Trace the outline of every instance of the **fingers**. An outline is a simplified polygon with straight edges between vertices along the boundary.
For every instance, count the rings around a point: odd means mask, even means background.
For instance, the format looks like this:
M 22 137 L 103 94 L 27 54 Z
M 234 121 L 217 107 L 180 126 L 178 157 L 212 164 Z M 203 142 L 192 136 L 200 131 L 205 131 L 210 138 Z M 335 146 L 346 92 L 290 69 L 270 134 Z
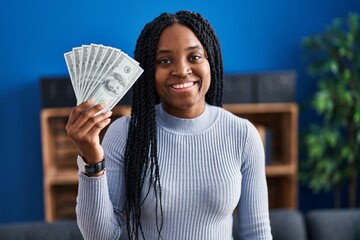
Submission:
M 110 122 L 110 116 L 113 114 L 110 111 L 98 114 L 105 108 L 105 104 L 100 104 L 94 105 L 94 101 L 86 101 L 73 108 L 71 112 L 66 126 L 66 130 L 69 136 L 77 146 L 81 154 L 86 157 L 89 163 L 94 163 L 99 161 L 103 156 L 103 150 L 100 144 L 100 139 L 99 135 L 101 130 L 108 126 Z
M 91 117 L 83 124 L 79 128 L 80 131 L 86 134 L 94 135 L 98 135 L 102 129 L 106 127 L 110 122 L 110 117 L 112 114 L 112 112 L 111 111 L 107 111 L 109 112 L 102 113 L 96 116 Z M 85 113 L 86 115 L 89 113 Z
M 75 125 L 79 128 L 83 126 L 88 120 L 93 118 L 94 116 L 105 108 L 105 104 L 100 104 L 92 105 L 90 100 L 90 102 L 85 102 L 74 108 L 73 109 L 72 111 L 74 116 L 73 117 L 70 121 L 71 121 L 71 124 Z M 69 115 L 72 116 L 72 114 Z
M 100 131 L 106 127 L 110 122 L 110 116 L 113 114 L 110 111 L 98 114 L 100 112 L 105 108 L 105 104 L 101 104 L 93 105 L 93 101 L 87 101 L 73 108 L 70 114 L 68 122 L 66 128 L 68 134 L 78 145 L 82 145 L 81 142 L 88 142 L 88 144 L 97 143 L 98 141 Z
M 68 122 L 68 125 L 72 125 L 78 118 L 81 113 L 85 110 L 89 108 L 94 104 L 93 100 L 89 100 L 82 103 L 76 107 L 74 107 L 71 111 Z

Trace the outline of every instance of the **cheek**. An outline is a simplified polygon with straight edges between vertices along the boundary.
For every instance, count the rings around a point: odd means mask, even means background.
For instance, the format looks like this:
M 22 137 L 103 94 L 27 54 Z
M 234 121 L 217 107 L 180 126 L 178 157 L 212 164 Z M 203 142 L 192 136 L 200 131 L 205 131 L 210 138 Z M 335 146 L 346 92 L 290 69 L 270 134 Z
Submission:
M 161 72 L 161 69 L 156 68 L 155 71 L 155 84 L 154 82 L 156 92 L 159 93 L 159 91 L 162 85 L 163 85 L 163 80 L 161 79 L 165 78 L 162 76 L 164 75 L 162 70 Z
M 155 87 L 160 80 L 160 77 L 161 75 L 159 70 L 157 68 L 155 71 L 155 79 L 154 77 L 155 83 Z
M 204 82 L 203 82 L 206 92 L 207 92 L 210 87 L 211 83 L 211 73 L 209 64 L 208 64 L 204 65 L 204 66 L 202 70 L 203 74 L 203 78 Z

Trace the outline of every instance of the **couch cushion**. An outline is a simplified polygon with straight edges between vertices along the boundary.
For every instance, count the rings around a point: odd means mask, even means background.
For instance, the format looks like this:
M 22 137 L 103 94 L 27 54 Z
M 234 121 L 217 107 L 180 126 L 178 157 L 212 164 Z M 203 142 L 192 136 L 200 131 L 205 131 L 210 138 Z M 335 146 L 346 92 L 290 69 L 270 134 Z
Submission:
M 306 218 L 309 235 L 309 240 L 338 240 L 342 239 L 347 240 L 360 240 L 360 209 L 326 209 L 324 210 L 313 210 L 307 213 Z
M 304 218 L 302 214 L 299 211 L 291 209 L 270 209 L 269 214 L 270 222 L 273 240 L 307 240 Z M 240 240 L 240 238 L 237 218 L 234 216 L 233 234 L 234 240 Z
M 303 215 L 299 211 L 295 210 L 287 209 L 272 209 L 269 213 L 271 229 L 273 237 L 273 240 L 306 240 L 307 238 L 305 222 Z
M 83 240 L 82 236 L 78 227 L 76 221 L 60 221 L 58 222 L 48 223 L 44 222 L 22 223 L 6 224 L 0 225 L 0 239 L 3 240 L 65 240 Z

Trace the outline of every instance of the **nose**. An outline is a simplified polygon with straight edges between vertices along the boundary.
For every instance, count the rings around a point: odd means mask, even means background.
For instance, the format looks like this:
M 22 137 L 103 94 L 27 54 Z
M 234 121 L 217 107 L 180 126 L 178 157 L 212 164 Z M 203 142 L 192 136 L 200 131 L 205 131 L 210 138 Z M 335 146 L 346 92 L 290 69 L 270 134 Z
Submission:
M 174 76 L 177 76 L 183 78 L 181 77 L 186 77 L 188 75 L 192 73 L 192 72 L 191 68 L 189 64 L 186 60 L 182 60 L 182 61 L 177 62 L 177 64 L 174 64 L 174 68 L 172 72 L 173 77 Z

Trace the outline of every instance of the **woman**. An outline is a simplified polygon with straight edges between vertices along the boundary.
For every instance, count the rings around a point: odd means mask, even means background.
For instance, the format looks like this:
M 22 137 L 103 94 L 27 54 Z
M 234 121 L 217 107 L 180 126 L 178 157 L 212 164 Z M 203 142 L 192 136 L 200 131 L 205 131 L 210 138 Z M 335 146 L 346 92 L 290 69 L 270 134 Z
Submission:
M 87 173 L 84 169 L 79 171 L 79 191 L 77 201 L 77 216 L 80 229 L 85 239 L 118 239 L 125 224 L 131 239 L 201 239 L 228 240 L 232 239 L 232 213 L 236 207 L 242 239 L 271 239 L 263 147 L 258 132 L 250 122 L 236 116 L 221 108 L 223 69 L 220 47 L 216 34 L 208 22 L 200 14 L 187 11 L 180 11 L 175 14 L 164 13 L 145 26 L 138 39 L 135 51 L 135 58 L 145 71 L 133 86 L 132 116 L 120 118 L 110 125 L 100 146 L 99 132 L 110 123 L 110 113 L 95 114 L 103 109 L 104 105 L 96 105 L 90 109 L 92 101 L 84 102 L 72 110 L 67 127 L 68 134 L 78 146 L 80 152 L 79 165 L 84 161 L 89 164 Z M 106 171 L 102 169 L 106 160 Z

